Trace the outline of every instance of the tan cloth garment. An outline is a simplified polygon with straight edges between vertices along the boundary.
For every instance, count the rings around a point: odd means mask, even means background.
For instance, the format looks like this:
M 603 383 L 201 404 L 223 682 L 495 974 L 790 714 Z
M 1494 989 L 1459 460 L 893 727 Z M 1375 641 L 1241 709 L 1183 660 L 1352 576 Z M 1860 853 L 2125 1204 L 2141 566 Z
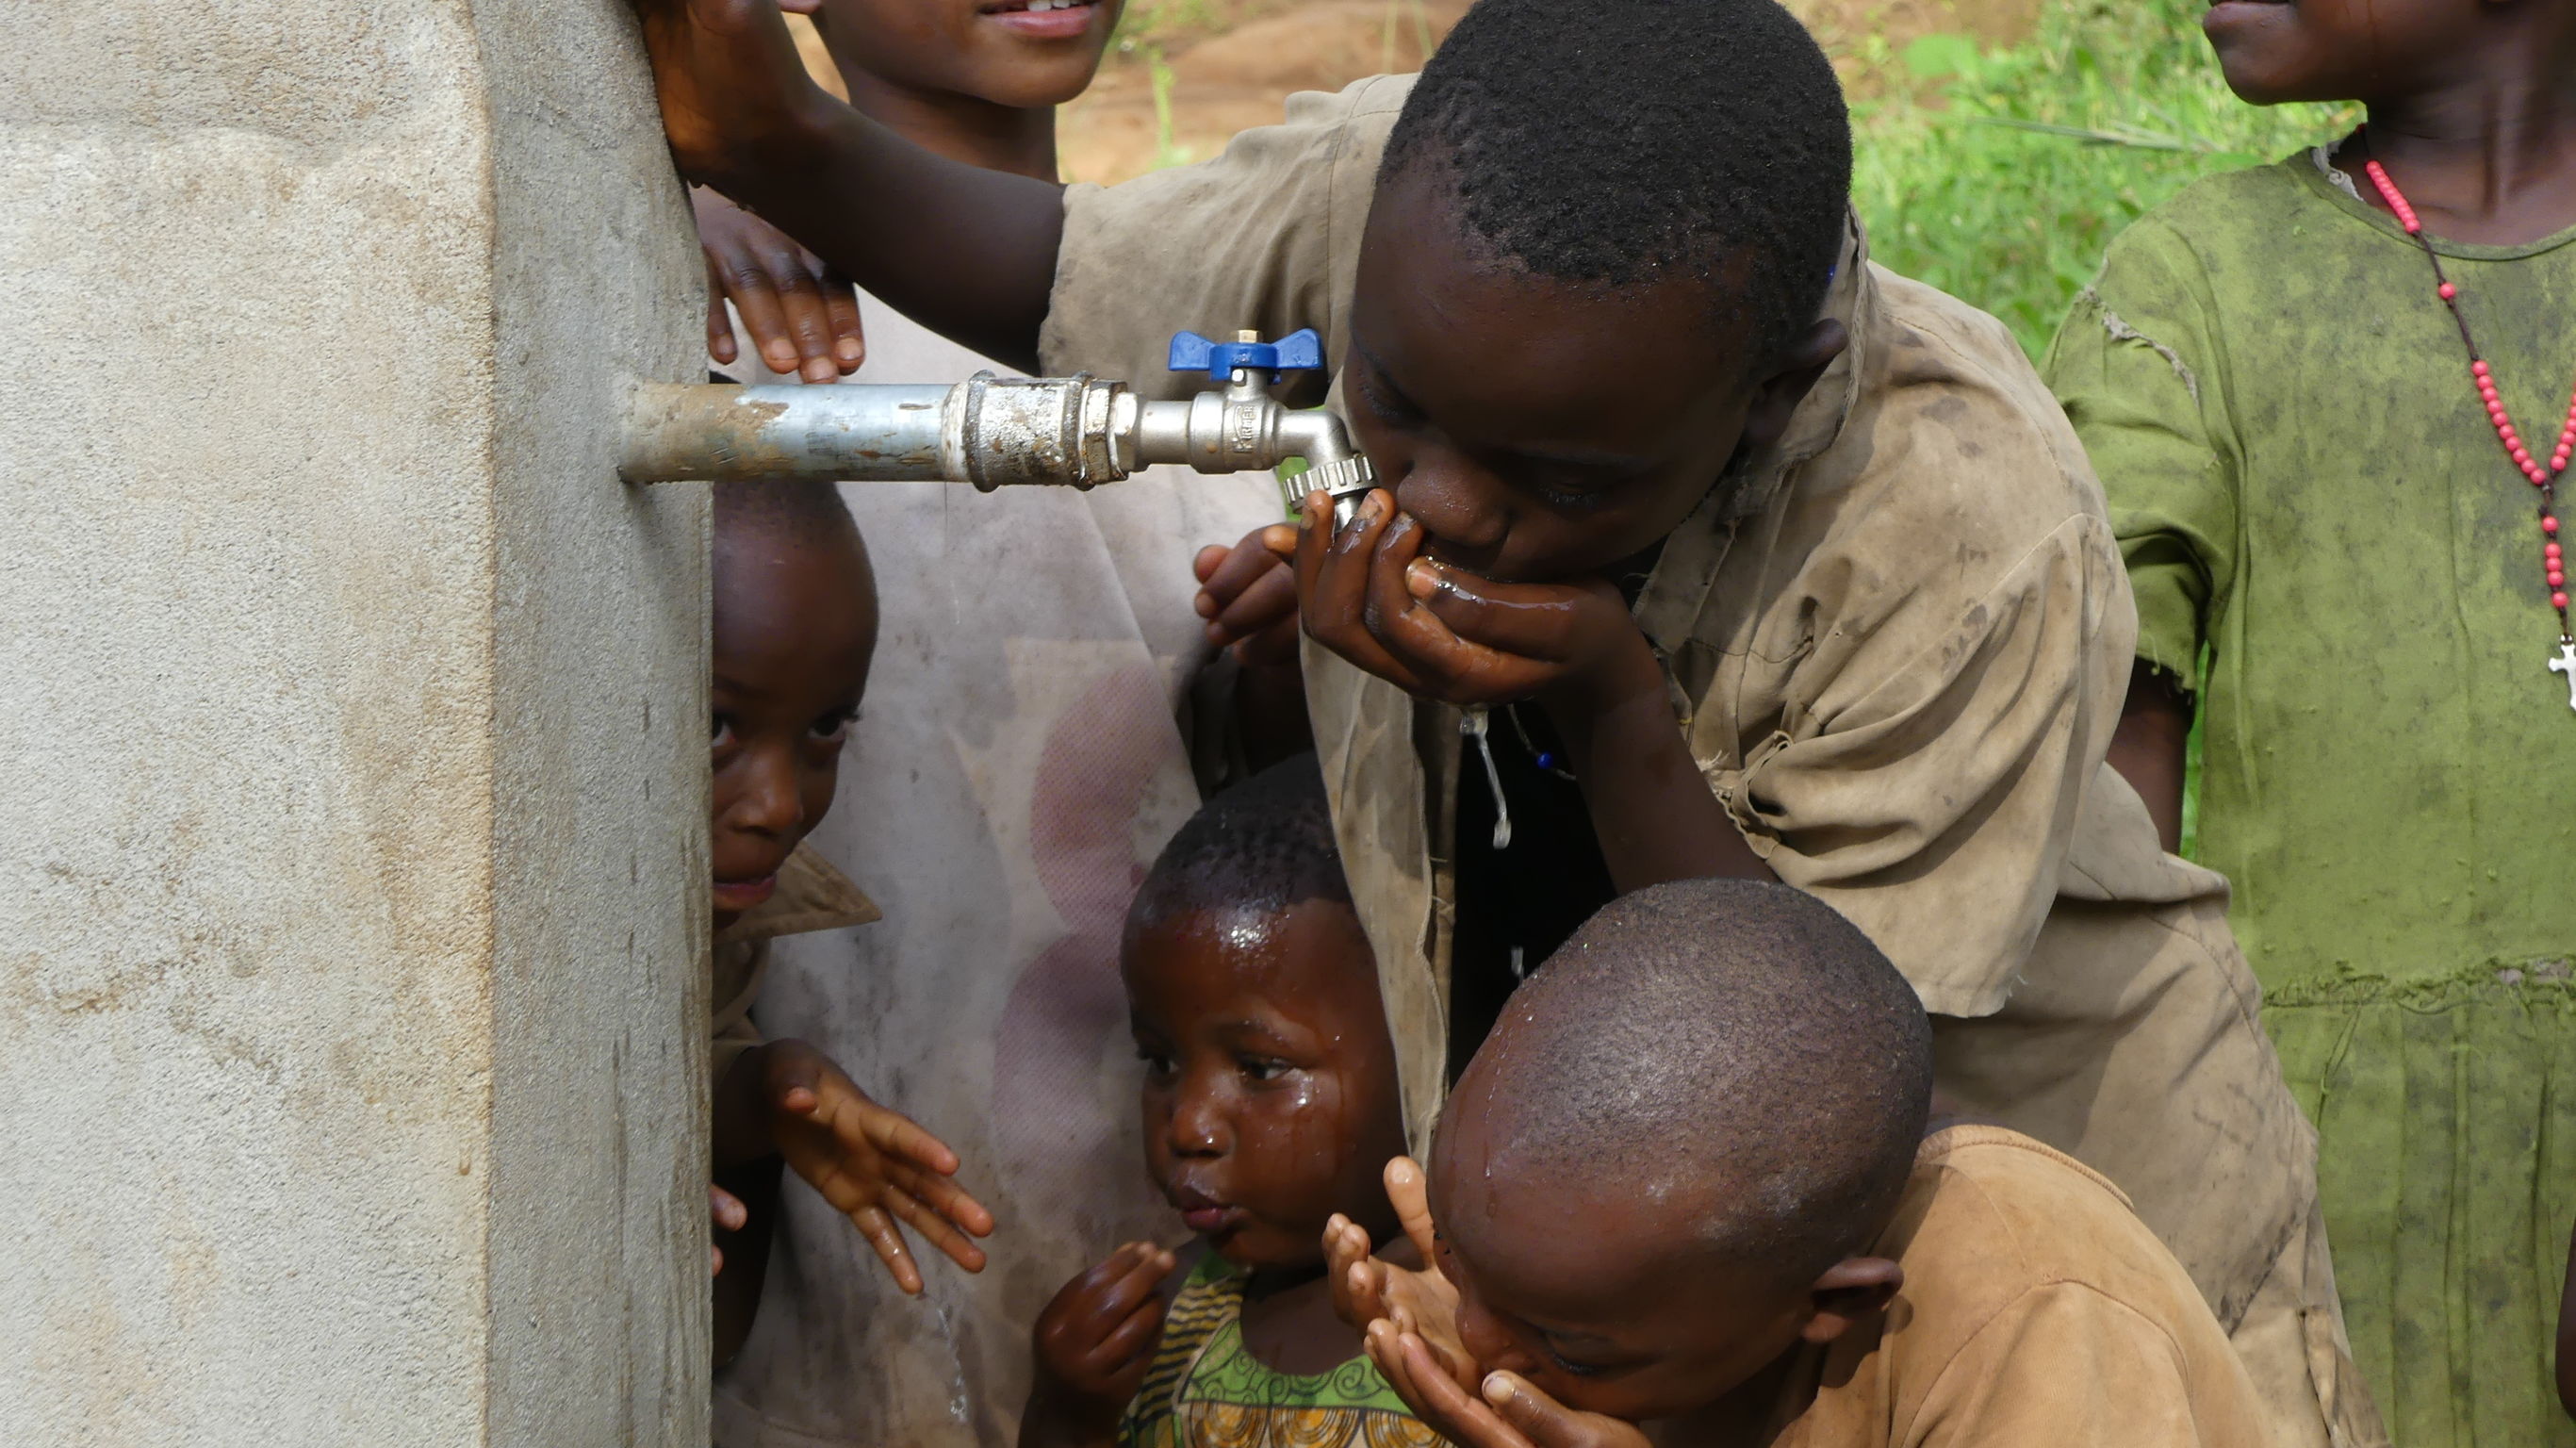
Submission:
M 1925 1140 L 1895 1220 L 1871 1251 L 1903 1266 L 1904 1286 L 1878 1322 L 1806 1355 L 1787 1395 L 1775 1448 L 2025 1448 L 2264 1448 L 2275 1440 L 2256 1388 L 2189 1278 L 2110 1182 L 2061 1153 L 2002 1127 L 1968 1125 L 1942 1130 Z
M 790 1183 L 757 1321 L 743 1351 L 717 1384 L 712 1438 L 722 1448 L 955 1448 L 1011 1443 L 1028 1387 L 1030 1325 L 1063 1283 L 1130 1239 L 1178 1240 L 1181 1227 L 1148 1181 L 1137 1131 L 1139 1073 L 1115 960 L 1124 914 L 1142 870 L 1198 804 L 1182 715 L 1209 653 L 1193 600 L 1192 553 L 1282 517 L 1278 489 L 1266 475 L 1209 476 L 1160 467 L 1094 491 L 1022 486 L 988 494 L 947 483 L 846 483 L 841 491 L 869 544 L 880 587 L 881 634 L 867 698 L 842 766 L 837 803 L 807 845 L 863 880 L 887 912 L 883 925 L 782 940 L 757 1012 L 764 1029 L 813 1041 L 878 1100 L 914 1118 L 960 1154 L 959 1180 L 997 1216 L 987 1269 L 975 1275 L 923 1253 L 924 1295 L 902 1295 L 851 1225 L 812 1192 Z M 946 382 L 1002 368 L 861 297 L 869 354 L 853 382 Z M 774 382 L 755 362 L 737 374 Z
M 781 937 L 869 924 L 882 918 L 877 906 L 853 882 L 809 846 L 799 844 L 779 871 L 777 885 L 770 898 L 743 914 L 715 936 L 712 949 L 710 1084 L 717 1087 L 742 1053 L 765 1039 L 752 1019 L 752 1011 L 766 977 L 773 941 Z
M 2286 1444 L 2374 1444 L 2384 1437 L 2350 1367 L 2315 1210 L 2314 1144 L 2256 1019 L 2257 989 L 2224 923 L 2224 880 L 2160 851 L 2142 802 L 2103 762 L 2127 681 L 2136 619 L 2097 483 L 2061 413 L 2003 326 L 1953 298 L 1872 265 L 1855 221 L 1827 306 L 1851 338 L 1774 447 L 1739 462 L 1668 542 L 1636 608 L 1639 622 L 1666 657 L 1688 741 L 1709 785 L 1774 872 L 1848 914 L 1905 972 L 1938 1020 L 1940 1081 L 1963 1105 L 2067 1151 L 2123 1186 L 2235 1336 Z M 1378 76 L 1335 94 L 1292 97 L 1286 125 L 1243 134 L 1216 160 L 1109 188 L 1073 187 L 1044 351 L 1048 370 L 1132 375 L 1174 317 L 1208 328 L 1316 326 L 1338 360 L 1377 161 L 1410 79 Z M 1459 716 L 1309 647 L 1307 693 L 1356 903 L 1378 954 L 1414 1139 L 1424 1141 L 1444 1093 L 1451 819 L 1459 772 Z

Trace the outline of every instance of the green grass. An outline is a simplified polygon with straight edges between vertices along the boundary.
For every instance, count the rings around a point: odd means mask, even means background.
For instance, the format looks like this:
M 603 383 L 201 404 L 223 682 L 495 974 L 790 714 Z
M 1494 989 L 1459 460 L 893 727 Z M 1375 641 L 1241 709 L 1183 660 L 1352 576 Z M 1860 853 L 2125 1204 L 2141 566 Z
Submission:
M 2359 115 L 2345 106 L 2246 106 L 2227 90 L 2198 25 L 2202 6 L 2187 0 L 2049 0 L 2034 36 L 2018 46 L 1992 47 L 1963 36 L 1936 33 L 1895 50 L 1876 36 L 1841 44 L 1849 74 L 1886 81 L 1878 97 L 1855 99 L 1855 201 L 1869 226 L 1874 259 L 1993 312 L 2038 356 L 2075 293 L 2091 279 L 2110 240 L 2131 221 L 2200 176 L 2267 162 L 2348 131 Z

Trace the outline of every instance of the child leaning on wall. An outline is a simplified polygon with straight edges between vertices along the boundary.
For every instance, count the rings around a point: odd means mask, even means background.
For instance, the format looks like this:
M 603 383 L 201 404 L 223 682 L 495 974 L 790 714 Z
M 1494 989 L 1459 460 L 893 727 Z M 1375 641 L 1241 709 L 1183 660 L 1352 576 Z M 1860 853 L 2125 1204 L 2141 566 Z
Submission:
M 1384 77 L 1293 101 L 1288 124 L 1245 133 L 1218 159 L 1108 188 L 1058 187 L 949 166 L 801 83 L 783 27 L 760 0 L 639 0 L 674 152 L 693 175 L 754 204 L 835 264 L 952 334 L 1053 371 L 1150 378 L 1170 327 L 1321 330 L 1345 415 L 1387 484 L 1351 528 L 1294 531 L 1305 689 L 1357 911 L 1375 948 L 1416 1136 L 1521 973 L 1612 895 L 1674 878 L 1729 874 L 1783 880 L 1821 895 L 1878 941 L 1933 1009 L 1942 1083 L 1968 1107 L 2067 1151 L 2116 1181 L 2181 1260 L 2238 1346 L 2286 1444 L 2375 1439 L 2368 1401 L 2347 1372 L 2313 1184 L 2313 1142 L 2249 1008 L 2255 987 L 2224 926 L 2224 881 L 2161 852 L 2145 809 L 2102 768 L 2131 659 L 2133 616 L 2097 487 L 2060 410 L 1999 323 L 1873 264 L 1848 208 L 1849 124 L 1830 67 L 1798 24 L 1769 0 L 1481 0 L 1416 80 Z M 1233 609 L 1278 572 L 1259 542 L 1209 576 L 1219 632 L 1249 641 L 1293 628 L 1281 607 Z
M 1399 1162 L 1387 1177 L 1409 1235 L 1438 1258 L 1436 1273 L 1366 1257 L 1372 1233 L 1337 1223 L 1331 1252 L 1345 1312 L 1366 1323 L 1369 1357 L 1427 1423 L 1463 1448 L 1645 1448 L 1649 1441 L 1739 1448 L 2266 1448 L 2275 1441 L 2252 1383 L 2189 1277 L 2104 1178 L 2028 1136 L 1945 1116 L 1932 1097 L 1934 1035 L 1908 984 L 1864 935 L 1811 896 L 1771 883 L 1698 879 L 1650 887 L 1605 906 L 1539 974 L 1476 1054 L 1441 1119 L 1427 1177 Z
M 956 1154 L 910 1120 L 873 1102 L 825 1052 L 800 1039 L 764 1039 L 751 1018 L 772 950 L 792 935 L 874 922 L 877 907 L 803 841 L 833 803 L 840 755 L 865 693 L 879 632 L 875 582 L 861 537 L 831 486 L 771 481 L 727 485 L 717 491 L 713 510 L 710 852 L 713 900 L 711 1096 L 717 1237 L 715 1349 L 719 1364 L 731 1357 L 752 1323 L 779 1205 L 778 1172 L 783 1159 L 847 1233 L 852 1225 L 905 1292 L 920 1292 L 922 1278 L 900 1231 L 907 1224 L 971 1273 L 985 1264 L 970 1236 L 992 1231 L 991 1214 L 952 1181 Z
M 2567 592 L 2554 516 L 2570 448 L 2568 380 L 2576 365 L 2576 4 L 2566 0 L 2307 0 L 2215 6 L 2204 23 L 2232 88 L 2247 101 L 2360 100 L 2367 123 L 2333 144 L 2197 184 L 2128 229 L 2057 335 L 2046 370 L 2102 477 L 2140 614 L 2135 680 L 2114 758 L 2177 842 L 2188 728 L 2203 726 L 2197 856 L 2235 884 L 2231 919 L 2264 990 L 2263 1019 L 2321 1136 L 2320 1187 L 2352 1344 L 2396 1441 L 2413 1448 L 2576 1443 L 2551 1389 L 2550 1346 L 2559 1254 L 2576 1211 L 2576 927 L 2566 908 L 2576 718 L 2563 662 Z
M 1129 1167 L 1125 1021 L 1116 978 L 1119 923 L 1138 874 L 1198 802 L 1181 716 L 1207 646 L 1192 608 L 1192 550 L 1282 515 L 1270 480 L 1159 469 L 1094 492 L 1022 487 L 987 495 L 941 482 L 844 486 L 883 582 L 883 641 L 839 806 L 809 849 L 864 882 L 888 915 L 884 924 L 780 940 L 760 1019 L 845 1061 L 892 1106 L 941 1125 L 1013 1247 L 1007 1271 L 935 1274 L 920 1298 L 903 1296 L 825 1203 L 791 1194 L 759 1328 L 716 1388 L 714 1440 L 726 1448 L 823 1442 L 969 1448 L 1009 1439 L 1028 1389 L 1025 1327 L 1049 1291 L 1116 1242 L 1148 1233 L 1165 1214 Z M 1088 85 L 1118 10 L 1113 2 L 1031 12 L 973 0 L 793 0 L 817 22 L 857 111 L 969 174 L 1034 186 L 1055 177 L 1054 108 Z M 812 355 L 849 334 L 828 309 L 833 277 L 757 219 L 701 198 L 702 235 L 748 331 L 804 349 L 803 377 L 828 380 L 845 359 Z M 950 382 L 1005 365 L 934 335 L 892 308 L 913 300 L 898 291 L 858 298 L 867 322 L 862 382 Z M 736 344 L 723 370 L 745 382 L 795 382 L 795 354 Z
M 1215 797 L 1169 842 L 1127 915 L 1121 966 L 1141 1076 L 1144 1155 L 1154 1185 L 1196 1238 L 1179 1261 L 1150 1243 L 1132 1243 L 1065 1285 L 1036 1320 L 1036 1379 L 1019 1438 L 1021 1448 L 1192 1448 L 1215 1441 L 1310 1445 L 1314 1448 L 1429 1448 L 1435 1441 L 1363 1355 L 1359 1331 L 1338 1320 L 1324 1270 L 1324 1227 L 1340 1216 L 1386 1238 L 1397 1225 L 1380 1174 L 1405 1145 L 1393 1056 L 1369 946 L 1349 903 L 1316 760 L 1299 755 Z

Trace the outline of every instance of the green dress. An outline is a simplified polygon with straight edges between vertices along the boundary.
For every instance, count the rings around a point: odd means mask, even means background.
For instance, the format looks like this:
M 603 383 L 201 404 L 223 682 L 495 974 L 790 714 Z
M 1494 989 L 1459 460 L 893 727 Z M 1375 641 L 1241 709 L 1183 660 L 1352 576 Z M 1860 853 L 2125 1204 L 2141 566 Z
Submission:
M 2193 691 L 2204 730 L 2199 856 L 2234 882 L 2232 920 L 2265 991 L 2264 1015 L 2290 1082 L 2321 1133 L 2321 1193 L 2353 1348 L 2400 1448 L 2576 1444 L 2551 1384 L 2551 1346 L 2576 1185 L 2576 900 L 2576 715 L 2543 580 L 2535 492 L 2504 455 L 2476 396 L 2464 350 L 2417 245 L 2305 155 L 2198 183 L 2123 234 L 2053 344 L 2046 369 L 2101 474 L 2137 597 L 2140 654 Z M 2576 230 L 2521 248 L 2437 245 L 2518 429 L 2545 454 L 2565 419 L 2576 365 Z
M 1118 1432 L 1119 1448 L 1448 1448 L 1446 1441 L 1414 1417 L 1368 1357 L 1358 1356 L 1321 1375 L 1284 1374 L 1261 1363 L 1244 1347 L 1240 1326 L 1244 1277 L 1222 1259 L 1210 1253 L 1187 1277 L 1166 1314 L 1163 1336 L 1137 1394 L 1122 1417 Z

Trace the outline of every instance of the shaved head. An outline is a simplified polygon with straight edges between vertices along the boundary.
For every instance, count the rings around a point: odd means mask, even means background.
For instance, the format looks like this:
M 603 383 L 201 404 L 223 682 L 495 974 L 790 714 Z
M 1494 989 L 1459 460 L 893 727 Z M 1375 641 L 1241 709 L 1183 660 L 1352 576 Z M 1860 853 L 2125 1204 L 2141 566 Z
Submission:
M 1595 916 L 1517 992 L 1453 1096 L 1441 1146 L 1472 1138 L 1484 1161 L 1442 1166 L 1503 1182 L 1592 1180 L 1672 1223 L 1682 1240 L 1801 1284 L 1874 1239 L 1895 1209 L 1927 1120 L 1931 1087 L 1931 1027 L 1911 987 L 1862 932 L 1814 897 L 1780 884 L 1701 879 L 1660 885 L 1617 899 Z

